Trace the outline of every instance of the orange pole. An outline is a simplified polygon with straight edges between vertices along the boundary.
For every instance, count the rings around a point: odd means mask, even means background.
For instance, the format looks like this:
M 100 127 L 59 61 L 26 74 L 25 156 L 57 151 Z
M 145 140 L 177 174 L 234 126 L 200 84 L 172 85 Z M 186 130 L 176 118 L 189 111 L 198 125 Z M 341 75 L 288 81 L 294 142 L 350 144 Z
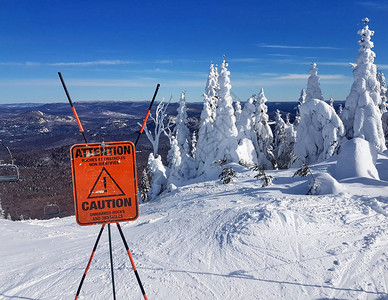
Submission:
M 79 294 L 81 290 L 84 280 L 89 269 L 90 265 L 92 261 L 98 244 L 102 233 L 106 224 L 103 224 L 98 235 L 97 239 L 93 248 L 92 253 L 87 265 L 77 291 L 75 298 L 75 300 L 77 300 L 79 296 Z
M 137 280 L 142 293 L 145 300 L 148 300 L 143 286 L 137 271 L 134 261 L 132 256 L 125 238 L 120 225 L 119 223 L 116 223 L 121 237 L 125 246 L 127 252 L 133 269 Z

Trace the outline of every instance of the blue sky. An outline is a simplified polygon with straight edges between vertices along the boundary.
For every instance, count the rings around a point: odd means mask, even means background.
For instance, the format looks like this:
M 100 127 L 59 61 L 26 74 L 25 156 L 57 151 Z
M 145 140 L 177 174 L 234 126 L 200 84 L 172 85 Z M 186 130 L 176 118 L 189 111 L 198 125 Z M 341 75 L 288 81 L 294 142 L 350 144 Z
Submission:
M 58 70 L 62 73 L 74 101 L 89 100 L 149 100 L 152 96 L 157 83 L 161 84 L 159 98 L 172 96 L 174 101 L 178 100 L 181 91 L 186 91 L 187 101 L 202 101 L 210 60 L 219 65 L 225 53 L 231 75 L 232 93 L 242 101 L 263 88 L 269 101 L 293 101 L 298 99 L 300 90 L 306 87 L 308 72 L 311 62 L 317 62 L 322 90 L 325 99 L 345 100 L 352 83 L 352 71 L 348 63 L 355 62 L 358 50 L 358 30 L 362 28 L 361 19 L 367 17 L 371 19 L 370 29 L 375 31 L 374 38 L 376 58 L 375 62 L 383 72 L 388 72 L 388 0 L 303 1 L 162 1 L 114 1 L 0 0 L 0 103 L 35 102 L 61 102 L 66 100 L 57 75 Z

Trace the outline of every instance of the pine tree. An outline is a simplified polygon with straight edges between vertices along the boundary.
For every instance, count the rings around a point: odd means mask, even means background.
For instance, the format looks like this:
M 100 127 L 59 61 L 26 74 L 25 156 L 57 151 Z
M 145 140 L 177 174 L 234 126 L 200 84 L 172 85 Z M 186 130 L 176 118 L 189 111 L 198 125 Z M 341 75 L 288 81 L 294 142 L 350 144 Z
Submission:
M 344 134 L 344 127 L 342 122 L 332 107 L 325 102 L 317 99 L 313 99 L 301 105 L 301 120 L 299 125 L 298 125 L 294 150 L 295 155 L 307 164 L 316 163 L 314 162 L 325 160 L 335 154 L 338 147 Z
M 274 149 L 277 149 L 282 142 L 284 141 L 285 137 L 285 132 L 286 124 L 282 118 L 280 111 L 277 109 L 276 108 L 275 115 L 275 119 L 274 138 L 274 145 L 273 143 Z
M 193 177 L 195 170 L 194 161 L 191 155 L 191 148 L 190 150 L 191 142 L 190 131 L 188 127 L 188 120 L 186 102 L 185 94 L 186 93 L 182 92 L 179 102 L 179 106 L 177 110 L 178 114 L 177 113 L 176 124 L 174 130 L 174 134 L 176 138 L 177 144 L 179 148 L 179 153 L 181 157 L 181 162 L 179 166 L 179 173 L 181 177 L 187 179 Z
M 252 140 L 253 137 L 257 138 L 254 132 L 254 117 L 256 109 L 254 96 L 251 96 L 244 105 L 243 109 L 242 110 L 240 119 L 237 123 L 236 125 L 238 130 L 238 137 L 239 141 L 244 138 L 249 138 L 247 139 Z
M 222 63 L 221 70 L 218 79 L 219 86 L 218 97 L 218 104 L 216 112 L 216 118 L 214 124 L 214 132 L 216 135 L 215 141 L 216 141 L 215 161 L 219 161 L 226 160 L 226 162 L 239 162 L 239 157 L 236 151 L 238 146 L 237 137 L 236 119 L 235 117 L 232 98 L 230 94 L 231 86 L 229 77 L 230 73 L 227 69 L 228 64 L 225 60 L 225 55 Z
M 382 124 L 386 147 L 388 148 L 388 102 L 387 104 L 388 93 L 386 85 L 386 82 L 384 73 L 378 71 L 377 76 L 377 80 L 379 81 L 380 85 L 380 94 L 382 101 L 381 99 L 380 111 L 382 114 Z
M 299 99 L 298 100 L 298 109 L 304 102 L 305 104 L 306 100 L 307 95 L 305 89 L 302 89 L 300 95 Z
M 386 85 L 386 81 L 384 73 L 378 71 L 377 74 L 377 79 L 380 84 L 380 91 L 381 103 L 379 107 L 380 109 L 380 111 L 383 115 L 386 111 L 387 112 L 388 105 L 387 101 L 388 95 L 388 93 Z
M 271 129 L 268 123 L 269 117 L 267 113 L 268 112 L 268 108 L 265 103 L 268 101 L 264 94 L 264 90 L 262 88 L 256 100 L 255 121 L 254 129 L 256 133 L 257 139 L 255 142 L 255 147 L 257 152 L 258 160 L 258 164 L 261 168 L 266 169 L 277 169 L 276 162 L 273 152 L 273 134 Z
M 337 114 L 340 116 L 343 110 L 342 104 L 339 104 L 338 110 Z
M 375 33 L 370 30 L 368 24 L 370 20 L 366 18 L 362 20 L 365 24 L 364 28 L 357 32 L 362 37 L 359 41 L 360 47 L 357 59 L 357 65 L 353 71 L 354 81 L 349 94 L 346 99 L 345 106 L 342 112 L 341 117 L 345 127 L 346 133 L 346 137 L 350 139 L 358 137 L 368 141 L 379 151 L 383 151 L 386 149 L 381 117 L 380 106 L 382 102 L 380 94 L 380 85 L 377 79 L 377 68 L 374 63 L 375 53 L 371 50 L 374 46 L 371 38 Z
M 304 102 L 305 104 L 307 94 L 306 93 L 304 89 L 302 89 L 300 95 L 300 96 L 297 102 L 298 102 L 297 108 L 296 110 L 296 114 L 294 122 L 294 126 L 297 127 L 300 121 L 300 107 Z
M 149 195 L 148 195 L 151 188 L 149 181 L 148 175 L 146 170 L 144 167 L 142 174 L 140 185 L 140 192 L 141 198 L 143 202 L 147 202 L 149 199 Z
M 238 100 L 236 100 L 235 105 L 235 112 L 236 122 L 237 124 L 240 119 L 242 111 L 241 104 Z
M 163 165 L 161 156 L 159 155 L 155 156 L 151 152 L 148 159 L 148 163 L 147 167 L 149 171 L 149 174 L 151 178 L 151 189 L 148 194 L 150 200 L 154 199 L 160 194 L 167 188 L 167 177 L 168 169 Z
M 333 97 L 330 97 L 329 101 L 329 105 L 333 108 L 334 108 L 334 101 Z
M 197 141 L 196 131 L 193 131 L 191 138 L 191 158 L 192 156 L 195 160 L 196 153 L 196 149 Z
M 275 119 L 275 124 L 276 122 L 274 133 L 274 153 L 276 160 L 278 168 L 283 169 L 289 168 L 292 162 L 293 150 L 294 145 L 296 137 L 296 133 L 295 133 L 293 125 L 289 121 L 287 116 L 287 123 L 282 118 L 279 110 L 276 110 Z
M 248 100 L 244 105 L 241 114 L 240 118 L 236 125 L 238 130 L 238 152 L 241 158 L 240 164 L 249 166 L 250 165 L 257 165 L 258 161 L 257 159 L 257 155 L 254 144 L 255 146 L 257 143 L 257 137 L 253 127 L 255 123 L 254 118 L 256 109 L 254 95 L 248 99 Z
M 213 64 L 211 62 L 210 66 L 207 82 L 205 89 L 205 93 L 203 94 L 204 100 L 203 108 L 201 114 L 200 118 L 200 122 L 198 134 L 198 142 L 197 140 L 195 159 L 196 163 L 196 167 L 198 175 L 202 174 L 207 167 L 211 165 L 215 158 L 215 134 L 213 128 L 216 115 L 216 110 L 218 99 L 217 91 L 218 87 L 218 76 L 215 69 Z
M 167 158 L 169 170 L 168 179 L 168 185 L 169 183 L 173 183 L 175 184 L 177 180 L 179 180 L 183 177 L 181 173 L 182 163 L 182 157 L 177 139 L 173 136 L 172 135 L 170 145 L 170 149 L 168 152 Z
M 310 75 L 308 79 L 306 95 L 306 101 L 313 100 L 311 99 L 316 99 L 323 100 L 322 92 L 321 92 L 319 80 L 319 76 L 317 75 L 318 71 L 318 69 L 316 63 L 312 63 L 309 71 Z
M 190 143 L 191 145 L 190 132 L 188 126 L 188 117 L 187 112 L 185 92 L 182 92 L 180 97 L 179 104 L 177 111 L 176 125 L 175 126 L 174 131 L 182 157 L 189 155 L 190 151 Z

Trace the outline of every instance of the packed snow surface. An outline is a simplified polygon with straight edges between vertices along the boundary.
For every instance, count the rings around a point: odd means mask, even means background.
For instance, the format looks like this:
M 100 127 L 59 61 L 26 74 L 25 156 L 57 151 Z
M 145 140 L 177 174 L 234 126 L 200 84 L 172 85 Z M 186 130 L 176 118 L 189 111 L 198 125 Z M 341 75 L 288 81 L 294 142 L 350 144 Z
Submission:
M 312 166 L 311 170 L 317 179 L 332 185 L 332 194 L 305 196 L 311 176 L 291 178 L 296 169 L 266 172 L 275 178 L 273 185 L 261 189 L 262 182 L 254 177 L 257 173 L 234 164 L 228 165 L 235 169 L 237 176 L 231 184 L 222 184 L 217 178 L 197 179 L 160 196 L 154 201 L 140 205 L 140 217 L 134 222 L 122 223 L 122 227 L 149 299 L 386 299 L 388 295 L 388 157 L 379 155 L 376 164 L 380 180 L 359 177 L 336 180 L 321 174 L 334 174 L 336 163 L 334 159 Z M 62 219 L 13 221 L 0 220 L 0 258 L 0 299 L 73 299 L 94 245 L 100 226 L 79 227 L 72 216 Z M 79 299 L 113 299 L 111 281 L 107 231 L 105 229 L 81 291 Z M 114 267 L 117 299 L 143 299 L 116 226 L 112 225 Z

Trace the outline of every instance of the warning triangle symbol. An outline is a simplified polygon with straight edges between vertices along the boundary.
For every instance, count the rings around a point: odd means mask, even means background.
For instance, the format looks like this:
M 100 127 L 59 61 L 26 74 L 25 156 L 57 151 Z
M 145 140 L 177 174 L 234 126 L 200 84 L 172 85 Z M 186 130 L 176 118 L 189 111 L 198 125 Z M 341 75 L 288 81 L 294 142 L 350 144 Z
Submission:
M 99 198 L 117 196 L 122 196 L 126 194 L 123 191 L 119 186 L 114 179 L 106 169 L 107 168 L 103 167 L 88 196 L 88 199 L 93 198 Z

